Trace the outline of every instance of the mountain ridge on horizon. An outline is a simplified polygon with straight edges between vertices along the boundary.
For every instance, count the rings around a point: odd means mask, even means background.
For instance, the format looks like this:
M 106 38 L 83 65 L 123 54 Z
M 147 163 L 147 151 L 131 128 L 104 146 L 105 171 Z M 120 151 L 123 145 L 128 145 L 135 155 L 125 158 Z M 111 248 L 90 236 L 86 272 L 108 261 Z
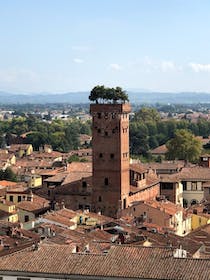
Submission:
M 0 91 L 0 104 L 25 104 L 29 103 L 33 104 L 56 103 L 68 103 L 72 104 L 85 103 L 89 103 L 89 91 L 78 91 L 62 93 L 11 93 L 3 91 Z M 131 91 L 127 91 L 131 103 L 146 103 L 150 104 L 159 103 L 167 104 L 169 103 L 173 104 L 173 103 L 177 104 L 202 103 L 210 103 L 210 93 L 204 92 L 175 92 L 141 91 Z

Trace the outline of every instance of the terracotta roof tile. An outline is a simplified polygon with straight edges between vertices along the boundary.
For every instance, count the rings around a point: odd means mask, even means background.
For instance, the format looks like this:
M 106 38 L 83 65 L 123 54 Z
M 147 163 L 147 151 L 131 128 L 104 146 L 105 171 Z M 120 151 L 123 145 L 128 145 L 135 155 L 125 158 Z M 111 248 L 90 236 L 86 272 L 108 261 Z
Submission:
M 210 181 L 210 168 L 201 167 L 195 166 L 197 167 L 187 167 L 182 169 L 179 175 L 181 180 L 197 180 L 206 181 Z
M 59 157 L 61 157 L 64 155 L 60 152 L 56 151 L 53 151 L 49 153 L 47 152 L 33 152 L 32 156 L 31 154 L 30 157 L 30 158 L 34 159 L 35 158 L 46 159 L 44 158 L 55 159 Z
M 55 212 L 47 214 L 46 213 L 43 217 L 44 220 L 47 220 L 52 221 L 59 224 L 69 227 L 73 226 L 75 223 L 71 221 L 70 220 L 70 219 L 64 216 L 60 215 Z
M 184 211 L 182 207 L 171 202 L 167 200 L 165 201 L 149 200 L 148 201 L 144 201 L 144 203 L 150 206 L 161 210 L 170 215 L 174 215 L 179 211 Z
M 73 162 L 69 164 L 68 165 L 67 170 L 70 172 L 92 172 L 92 163 L 90 162 Z
M 78 181 L 85 178 L 87 179 L 91 177 L 92 173 L 93 172 L 79 172 L 73 171 L 75 172 L 71 172 L 67 175 L 62 183 L 62 185 L 70 184 L 70 183 Z
M 210 272 L 209 261 L 204 259 L 174 258 L 172 249 L 134 246 L 115 246 L 111 248 L 107 254 L 72 254 L 72 250 L 71 246 L 65 246 L 41 245 L 38 250 L 26 250 L 2 257 L 0 263 L 0 270 L 26 272 L 48 273 L 57 274 L 59 279 L 59 274 L 72 275 L 83 277 L 90 276 L 103 277 L 101 276 L 125 278 L 123 277 L 146 279 L 152 279 L 205 280 L 209 279 Z
M 135 164 L 130 164 L 130 170 L 132 170 L 139 173 L 143 173 L 147 172 L 147 170 L 146 166 L 142 165 L 144 164 L 138 163 L 133 163 Z
M 33 212 L 36 211 L 46 208 L 49 208 L 49 201 L 44 198 L 41 197 L 36 195 L 33 195 L 33 200 L 31 201 L 27 201 L 27 200 L 17 203 L 16 207 L 24 210 Z
M 52 182 L 59 183 L 61 184 L 68 175 L 68 172 L 61 172 L 59 173 L 58 173 L 55 175 L 48 178 L 43 181 L 47 182 Z
M 153 154 L 161 154 L 159 155 L 164 154 L 168 151 L 168 150 L 165 144 L 160 146 L 159 146 L 156 148 L 150 151 L 152 155 Z
M 146 163 L 143 165 L 147 168 L 150 168 L 156 170 L 171 170 L 176 171 L 178 172 L 183 166 L 184 168 L 184 161 L 180 161 L 176 162 L 172 161 L 164 161 L 160 163 L 155 162 L 147 163 Z
M 58 210 L 53 213 L 55 213 L 64 217 L 71 219 L 78 215 L 77 212 L 66 208 L 64 208 L 59 210 Z
M 0 182 L 0 186 L 8 187 L 11 186 L 15 186 L 18 184 L 15 182 L 5 180 L 1 180 Z

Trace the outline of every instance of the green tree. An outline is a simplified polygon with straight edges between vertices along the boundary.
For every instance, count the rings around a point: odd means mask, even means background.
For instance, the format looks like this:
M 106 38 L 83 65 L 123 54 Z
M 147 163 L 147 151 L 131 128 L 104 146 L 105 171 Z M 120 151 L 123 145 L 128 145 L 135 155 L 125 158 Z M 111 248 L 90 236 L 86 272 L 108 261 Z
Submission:
M 130 125 L 130 146 L 131 154 L 147 156 L 147 155 L 149 148 L 149 139 L 147 126 L 142 122 L 132 122 Z
M 16 182 L 17 180 L 16 174 L 12 171 L 12 169 L 8 167 L 9 168 L 7 168 L 4 170 L 1 169 L 0 172 L 0 180 L 5 180 L 12 181 Z
M 141 108 L 135 115 L 135 118 L 134 119 L 138 121 L 149 122 L 156 122 L 160 121 L 160 116 L 157 110 L 153 108 L 145 107 Z
M 199 119 L 197 123 L 199 131 L 199 135 L 204 137 L 208 137 L 210 133 L 209 124 L 209 122 L 204 119 L 200 118 L 202 119 Z
M 167 156 L 166 154 L 167 159 L 172 160 L 177 159 L 193 162 L 197 161 L 201 153 L 202 149 L 202 145 L 201 141 L 194 136 L 190 131 L 183 129 L 179 129 L 181 130 L 176 130 L 175 133 L 174 138 L 173 138 L 167 142 L 166 146 L 168 149 Z
M 28 134 L 25 140 L 25 143 L 33 144 L 32 145 L 34 149 L 34 150 L 38 151 L 40 147 L 44 145 L 44 144 L 48 144 L 49 140 L 48 139 L 48 135 L 46 133 L 42 133 L 37 131 L 35 132 L 31 132 L 33 133 Z
M 77 155 L 71 155 L 67 160 L 69 163 L 74 162 L 87 162 L 87 159 L 85 158 L 81 158 Z
M 100 101 L 105 102 L 113 101 L 111 102 L 116 103 L 119 101 L 122 102 L 130 101 L 129 100 L 128 96 L 125 91 L 123 91 L 121 87 L 111 88 L 105 87 L 103 84 L 102 86 L 96 85 L 91 91 L 89 96 L 89 100 L 94 102 L 99 103 Z

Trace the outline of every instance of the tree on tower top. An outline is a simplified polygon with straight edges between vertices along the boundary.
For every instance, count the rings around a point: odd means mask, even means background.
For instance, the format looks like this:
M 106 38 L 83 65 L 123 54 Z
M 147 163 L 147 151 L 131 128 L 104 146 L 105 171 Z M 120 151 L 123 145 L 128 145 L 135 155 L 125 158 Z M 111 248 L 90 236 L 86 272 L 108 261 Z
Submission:
M 122 103 L 129 102 L 129 100 L 128 96 L 125 91 L 123 91 L 121 87 L 112 88 L 104 87 L 104 85 L 101 86 L 97 85 L 91 91 L 89 96 L 89 100 L 95 102 L 97 103 L 95 104 L 102 103 Z

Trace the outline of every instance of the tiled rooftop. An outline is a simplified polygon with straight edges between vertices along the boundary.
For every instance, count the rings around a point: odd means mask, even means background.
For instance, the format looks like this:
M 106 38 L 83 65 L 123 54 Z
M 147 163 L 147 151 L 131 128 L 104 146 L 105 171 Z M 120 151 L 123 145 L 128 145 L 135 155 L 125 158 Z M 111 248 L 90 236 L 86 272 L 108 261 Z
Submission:
M 69 164 L 68 165 L 67 170 L 70 172 L 92 172 L 92 163 L 90 162 L 73 162 Z
M 0 186 L 9 187 L 10 186 L 14 186 L 18 184 L 15 182 L 5 180 L 1 180 L 0 182 Z
M 143 173 L 147 172 L 147 170 L 146 166 L 142 165 L 144 164 L 138 163 L 140 164 L 136 163 L 132 163 L 134 164 L 130 164 L 130 170 L 132 170 L 139 173 Z
M 168 150 L 165 144 L 160 146 L 159 146 L 156 148 L 150 151 L 152 155 L 153 154 L 165 154 Z
M 197 167 L 186 167 L 182 169 L 179 175 L 180 179 L 185 180 L 195 180 L 206 181 L 210 181 L 210 168 L 201 167 L 195 166 Z
M 70 184 L 70 183 L 78 181 L 84 178 L 86 179 L 84 180 L 89 179 L 90 182 L 92 178 L 93 177 L 89 177 L 92 176 L 92 172 L 78 171 L 79 172 L 73 171 L 75 172 L 71 172 L 67 175 L 62 183 L 62 185 Z
M 24 210 L 33 212 L 36 211 L 49 207 L 49 201 L 44 198 L 41 197 L 36 195 L 33 195 L 33 201 L 27 201 L 27 200 L 17 203 L 16 207 Z
M 147 168 L 151 168 L 157 170 L 157 169 L 164 170 L 164 169 L 167 170 L 178 170 L 184 166 L 184 162 L 182 161 L 177 161 L 179 162 L 173 161 L 164 161 L 160 163 L 156 162 L 146 163 L 143 165 Z
M 64 226 L 70 227 L 74 225 L 75 223 L 71 221 L 70 220 L 69 218 L 58 214 L 55 212 L 50 213 L 46 214 L 42 217 L 46 220 L 54 222 L 57 224 L 60 224 Z
M 57 174 L 44 180 L 46 182 L 47 182 L 54 183 L 52 182 L 58 183 L 62 183 L 68 174 L 68 172 L 60 172 L 62 173 L 57 173 Z
M 183 208 L 178 205 L 175 204 L 167 200 L 165 201 L 149 200 L 147 201 L 144 202 L 144 203 L 151 206 L 152 207 L 159 209 L 170 215 L 174 215 L 179 211 L 183 211 Z
M 38 250 L 27 249 L 7 256 L 1 257 L 0 262 L 0 271 L 13 271 L 26 272 L 29 274 L 33 272 L 42 273 L 52 273 L 58 275 L 60 274 L 80 276 L 82 280 L 85 276 L 108 277 L 118 277 L 121 279 L 125 277 L 145 279 L 162 279 L 193 280 L 209 280 L 210 271 L 209 260 L 201 259 L 177 258 L 173 257 L 173 248 L 159 248 L 135 246 L 113 246 L 107 254 L 82 254 L 72 253 L 72 249 L 71 246 L 41 245 Z

